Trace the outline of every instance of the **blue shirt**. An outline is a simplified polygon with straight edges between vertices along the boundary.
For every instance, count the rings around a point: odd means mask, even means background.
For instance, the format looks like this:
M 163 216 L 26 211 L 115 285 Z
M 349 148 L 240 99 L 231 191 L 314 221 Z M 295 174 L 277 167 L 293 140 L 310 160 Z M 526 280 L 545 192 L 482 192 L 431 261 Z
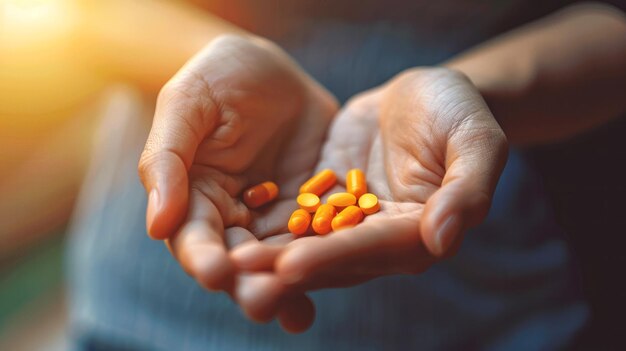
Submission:
M 136 166 L 149 126 L 135 115 L 149 112 L 139 104 L 125 113 L 113 113 L 102 129 L 103 134 L 82 194 L 73 229 L 69 264 L 72 311 L 72 334 L 76 350 L 328 350 L 553 349 L 566 345 L 585 322 L 588 312 L 573 278 L 571 258 L 561 230 L 556 223 L 538 175 L 523 152 L 512 151 L 497 189 L 490 214 L 483 224 L 468 234 L 458 255 L 418 276 L 397 276 L 382 278 L 350 289 L 332 289 L 312 293 L 317 307 L 317 320 L 311 330 L 301 335 L 287 335 L 276 324 L 258 325 L 248 321 L 226 295 L 205 292 L 179 268 L 162 243 L 150 240 L 145 234 L 145 193 L 136 175 Z M 390 17 L 352 16 L 345 20 L 324 13 L 304 18 L 288 32 L 268 29 L 267 33 L 289 51 L 302 66 L 343 101 L 358 92 L 383 83 L 401 70 L 414 66 L 436 64 L 470 44 L 491 35 L 499 22 L 518 9 L 521 1 L 496 2 L 484 0 L 477 11 L 452 11 L 447 23 L 435 24 L 427 12 L 414 12 L 412 16 Z M 419 2 L 422 10 L 445 11 L 443 4 Z M 118 104 L 138 104 L 131 97 L 117 96 Z

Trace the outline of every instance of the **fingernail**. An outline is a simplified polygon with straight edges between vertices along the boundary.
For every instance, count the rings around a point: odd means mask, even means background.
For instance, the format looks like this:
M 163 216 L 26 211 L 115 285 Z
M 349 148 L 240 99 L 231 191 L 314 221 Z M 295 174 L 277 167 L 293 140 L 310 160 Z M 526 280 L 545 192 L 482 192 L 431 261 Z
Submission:
M 435 238 L 436 244 L 439 250 L 440 255 L 446 253 L 454 241 L 455 238 L 458 234 L 461 229 L 462 225 L 462 221 L 458 215 L 452 215 L 445 219 L 442 223 L 436 233 Z
M 160 202 L 159 194 L 158 190 L 155 188 L 150 191 L 148 198 L 148 203 L 146 217 L 146 227 L 149 233 L 150 233 L 153 222 L 156 215 L 158 211 L 160 205 L 159 200 Z

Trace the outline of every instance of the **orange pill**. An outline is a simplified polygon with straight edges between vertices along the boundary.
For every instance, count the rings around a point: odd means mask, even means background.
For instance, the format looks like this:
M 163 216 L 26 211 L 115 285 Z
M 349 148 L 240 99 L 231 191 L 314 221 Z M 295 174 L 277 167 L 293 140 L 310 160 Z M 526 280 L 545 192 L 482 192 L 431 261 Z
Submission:
M 346 188 L 347 192 L 353 195 L 358 199 L 364 194 L 367 193 L 367 185 L 364 173 L 359 169 L 351 169 L 346 176 Z
M 302 185 L 299 190 L 300 193 L 312 193 L 318 196 L 320 196 L 336 184 L 337 179 L 335 173 L 329 169 L 325 169 L 316 174 Z
M 333 194 L 328 197 L 327 203 L 339 208 L 344 208 L 351 205 L 355 205 L 356 203 L 356 197 L 352 194 L 345 192 L 341 193 L 337 193 Z
M 348 206 L 333 218 L 331 225 L 332 229 L 336 231 L 342 229 L 352 227 L 356 225 L 362 221 L 364 215 L 360 208 L 356 206 Z
M 250 188 L 244 191 L 242 197 L 245 204 L 250 208 L 256 208 L 261 206 L 273 200 L 277 197 L 279 191 L 278 187 L 274 182 L 269 181 L 257 185 Z
M 309 212 L 303 209 L 296 209 L 292 214 L 289 220 L 288 224 L 288 228 L 290 232 L 296 236 L 300 236 L 304 234 L 307 230 L 311 221 L 311 216 Z
M 333 220 L 337 213 L 335 207 L 329 204 L 320 205 L 315 214 L 312 223 L 312 227 L 315 232 L 322 235 L 327 234 L 333 230 L 331 224 Z
M 320 198 L 316 195 L 312 193 L 303 193 L 298 196 L 296 200 L 301 209 L 305 210 L 311 213 L 316 212 L 321 203 Z
M 379 211 L 380 205 L 377 198 L 374 194 L 368 193 L 361 196 L 358 201 L 359 206 L 365 215 L 370 215 L 375 213 Z

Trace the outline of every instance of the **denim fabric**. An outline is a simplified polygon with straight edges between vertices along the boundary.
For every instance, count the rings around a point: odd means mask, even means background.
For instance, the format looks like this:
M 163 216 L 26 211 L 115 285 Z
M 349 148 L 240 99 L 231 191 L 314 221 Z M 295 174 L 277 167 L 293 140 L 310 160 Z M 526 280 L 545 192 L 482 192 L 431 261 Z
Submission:
M 378 279 L 354 288 L 325 290 L 312 294 L 318 309 L 316 324 L 302 335 L 286 335 L 277 324 L 259 325 L 247 321 L 226 295 L 205 292 L 182 271 L 161 242 L 150 240 L 145 233 L 145 193 L 136 175 L 136 166 L 149 124 L 137 116 L 150 113 L 119 97 L 121 110 L 109 111 L 83 192 L 74 224 L 68 266 L 70 272 L 72 333 L 75 350 L 400 350 L 485 349 L 502 350 L 555 349 L 568 343 L 587 319 L 587 308 L 580 298 L 572 273 L 571 259 L 561 231 L 555 222 L 538 176 L 522 152 L 512 152 L 496 192 L 491 212 L 485 223 L 468 234 L 458 255 L 418 276 L 397 276 Z M 344 99 L 355 91 L 382 82 L 397 71 L 418 64 L 433 63 L 451 54 L 451 50 L 418 44 L 403 29 L 385 27 L 376 35 L 369 35 L 349 56 L 362 64 L 346 63 L 343 56 L 337 54 L 332 74 L 318 73 L 329 68 L 314 69 L 315 61 L 302 46 L 285 45 L 311 71 Z M 419 47 L 397 55 L 389 54 L 408 47 Z M 323 39 L 311 39 L 312 46 L 321 46 Z M 352 76 L 364 75 L 356 82 L 347 80 Z

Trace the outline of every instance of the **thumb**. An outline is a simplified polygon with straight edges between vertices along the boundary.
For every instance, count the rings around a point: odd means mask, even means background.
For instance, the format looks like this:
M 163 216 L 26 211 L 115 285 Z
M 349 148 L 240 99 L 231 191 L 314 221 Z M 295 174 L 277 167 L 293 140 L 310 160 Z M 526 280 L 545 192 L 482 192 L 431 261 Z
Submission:
M 146 227 L 149 235 L 154 239 L 165 239 L 171 236 L 178 227 L 186 213 L 188 200 L 188 184 L 187 169 L 182 159 L 172 151 L 168 150 L 150 151 L 142 153 L 139 169 L 140 176 L 148 194 L 148 204 L 146 214 Z
M 506 137 L 493 118 L 489 116 L 487 127 L 482 123 L 482 128 L 475 129 L 476 125 L 464 130 L 457 129 L 448 140 L 446 153 L 446 172 L 439 190 L 434 193 L 428 200 L 422 217 L 421 230 L 425 245 L 432 254 L 438 257 L 451 256 L 460 244 L 465 231 L 481 223 L 487 215 L 491 204 L 491 200 L 499 178 L 506 162 L 508 150 Z
M 152 127 L 138 166 L 139 175 L 148 195 L 148 205 L 146 215 L 146 225 L 148 233 L 153 239 L 164 239 L 169 237 L 177 230 L 187 211 L 189 191 L 188 171 L 194 159 L 196 151 L 205 136 L 214 129 L 218 117 L 217 106 L 206 92 L 203 83 L 193 80 L 191 75 L 186 75 L 181 78 L 175 78 L 164 87 L 159 95 Z

